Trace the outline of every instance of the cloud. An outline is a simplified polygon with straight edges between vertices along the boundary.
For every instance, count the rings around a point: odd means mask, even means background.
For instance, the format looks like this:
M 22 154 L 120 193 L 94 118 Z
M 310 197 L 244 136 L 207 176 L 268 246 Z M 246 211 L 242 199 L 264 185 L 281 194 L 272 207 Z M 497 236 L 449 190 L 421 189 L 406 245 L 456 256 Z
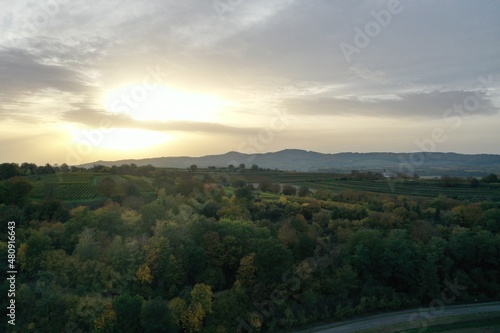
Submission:
M 441 118 L 446 110 L 453 109 L 455 105 L 461 105 L 473 110 L 470 115 L 492 115 L 497 113 L 500 109 L 494 105 L 487 95 L 483 92 L 463 91 L 447 91 L 445 92 L 437 92 L 405 94 L 392 99 L 377 99 L 375 98 L 365 99 L 315 98 L 298 98 L 288 99 L 284 101 L 284 106 L 288 109 L 290 113 L 299 115 L 356 116 L 389 117 L 410 117 Z
M 36 92 L 45 89 L 53 89 L 65 92 L 84 92 L 89 90 L 84 76 L 77 72 L 64 66 L 49 64 L 44 64 L 41 58 L 22 50 L 16 49 L 0 49 L 0 74 L 2 78 L 0 81 L 0 98 L 6 96 L 12 99 L 13 97 Z
M 477 96 L 480 105 L 473 114 L 484 115 L 496 114 L 500 105 L 499 83 L 500 29 L 498 14 L 500 1 L 484 0 L 479 7 L 474 1 L 437 2 L 428 0 L 402 1 L 403 11 L 397 15 L 355 55 L 348 64 L 339 46 L 343 42 L 355 45 L 356 28 L 363 30 L 374 18 L 372 13 L 387 9 L 386 0 L 332 1 L 263 0 L 245 1 L 216 0 L 231 7 L 221 18 L 212 1 L 186 0 L 110 0 L 105 2 L 93 0 L 83 2 L 18 0 L 3 3 L 0 15 L 0 112 L 1 130 L 16 128 L 29 134 L 32 128 L 53 125 L 63 132 L 68 122 L 78 123 L 87 128 L 98 128 L 102 119 L 110 120 L 115 127 L 148 129 L 154 131 L 179 131 L 178 137 L 201 137 L 190 132 L 202 132 L 217 142 L 213 149 L 220 149 L 229 136 L 256 135 L 276 112 L 286 108 L 297 120 L 278 135 L 271 145 L 276 149 L 297 146 L 313 150 L 324 147 L 309 139 L 311 129 L 331 126 L 321 119 L 307 118 L 308 115 L 360 115 L 355 125 L 345 125 L 346 133 L 353 133 L 361 143 L 368 126 L 377 126 L 389 118 L 402 135 L 409 135 L 403 126 L 410 117 L 431 121 L 440 119 L 445 111 L 475 95 L 479 77 L 494 77 Z M 140 86 L 151 71 L 164 73 L 157 82 L 165 88 L 212 96 L 233 104 L 203 121 L 147 122 L 108 114 L 103 106 L 108 98 L 124 87 Z M 487 127 L 499 117 L 475 117 L 463 128 L 475 136 L 479 128 L 493 138 L 498 138 L 497 131 Z M 45 20 L 33 29 L 29 24 L 44 12 L 48 3 L 60 4 Z M 293 130 L 296 135 L 290 140 L 284 138 Z M 476 146 L 480 149 L 486 142 L 478 139 Z M 388 147 L 401 148 L 388 141 Z M 373 116 L 382 119 L 375 123 Z
M 123 115 L 115 115 L 104 112 L 91 109 L 81 109 L 66 112 L 63 116 L 64 121 L 77 123 L 94 128 L 132 128 L 162 132 L 199 132 L 238 135 L 248 135 L 257 133 L 260 128 L 244 127 L 236 127 L 217 123 L 189 121 L 139 121 Z

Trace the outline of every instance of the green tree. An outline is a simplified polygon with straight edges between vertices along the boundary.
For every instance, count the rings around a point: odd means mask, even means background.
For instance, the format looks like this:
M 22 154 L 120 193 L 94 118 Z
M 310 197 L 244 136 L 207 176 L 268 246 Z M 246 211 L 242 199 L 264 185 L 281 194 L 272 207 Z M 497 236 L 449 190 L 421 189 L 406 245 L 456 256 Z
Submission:
M 285 195 L 289 196 L 293 196 L 297 194 L 297 190 L 294 186 L 287 184 L 283 186 L 282 190 L 282 194 Z
M 72 303 L 69 295 L 65 294 L 60 286 L 55 284 L 48 278 L 41 276 L 30 286 L 27 284 L 22 284 L 16 293 L 16 330 L 23 332 L 65 332 L 65 327 L 68 322 L 68 313 L 67 309 L 71 307 Z
M 52 250 L 53 247 L 51 238 L 38 232 L 34 232 L 26 241 L 20 245 L 18 252 L 18 258 L 22 269 L 25 274 L 29 277 L 33 275 L 40 270 L 43 259 L 47 251 Z
M 271 192 L 272 188 L 272 180 L 269 178 L 265 178 L 261 180 L 258 185 L 258 189 L 263 192 Z
M 498 233 L 500 230 L 500 208 L 490 208 L 483 213 L 482 219 L 482 223 L 486 229 L 494 233 Z
M 414 288 L 414 283 L 408 279 L 408 276 L 415 276 L 416 268 L 414 264 L 415 259 L 413 254 L 415 251 L 407 231 L 399 230 L 392 230 L 384 242 L 384 251 L 381 255 L 379 274 L 386 279 L 388 285 L 401 292 L 410 293 Z
M 13 163 L 4 163 L 0 164 L 0 180 L 6 179 L 19 175 L 19 167 L 17 164 Z
M 467 178 L 467 182 L 472 188 L 476 188 L 479 187 L 480 182 L 477 178 L 473 177 L 469 177 Z
M 143 300 L 140 296 L 132 296 L 127 294 L 116 296 L 113 300 L 113 308 L 116 313 L 116 317 L 117 327 L 120 332 L 128 332 L 133 333 L 141 331 L 141 311 Z
M 150 269 L 153 280 L 156 286 L 159 290 L 162 296 L 172 297 L 177 294 L 184 281 L 185 276 L 181 258 L 176 257 L 173 253 L 173 250 L 168 239 L 164 237 L 160 237 L 156 242 L 148 246 L 146 257 L 146 263 Z
M 377 230 L 367 229 L 363 229 L 356 232 L 350 236 L 348 241 L 344 248 L 345 255 L 352 266 L 359 275 L 360 277 L 366 280 L 371 280 L 375 276 L 379 275 L 380 271 L 380 266 L 381 256 L 384 250 L 384 246 L 381 241 L 383 237 L 381 232 Z
M 144 205 L 138 210 L 142 217 L 141 230 L 139 231 L 144 232 L 151 233 L 154 226 L 158 220 L 163 220 L 166 216 L 166 209 L 164 205 L 161 201 L 157 200 L 155 201 Z
M 298 194 L 300 197 L 304 197 L 310 194 L 310 189 L 306 186 L 300 186 L 298 190 Z
M 282 275 L 288 271 L 291 268 L 293 260 L 292 252 L 276 240 L 271 238 L 267 239 L 253 239 L 249 249 L 255 253 L 254 263 L 257 269 L 257 277 L 260 282 L 274 282 L 281 281 Z
M 95 239 L 95 231 L 86 227 L 80 235 L 78 243 L 75 249 L 75 253 L 80 260 L 83 261 L 95 259 L 99 256 L 100 252 L 100 245 Z
M 256 276 L 257 267 L 255 267 L 254 263 L 255 253 L 251 253 L 240 260 L 240 265 L 238 269 L 236 277 L 237 277 L 237 284 L 242 287 L 246 288 L 250 288 L 254 286 L 257 281 Z
M 9 205 L 25 206 L 29 199 L 29 195 L 33 188 L 32 184 L 28 181 L 19 177 L 13 177 L 4 182 L 0 182 L 0 204 L 3 203 Z
M 204 204 L 202 210 L 202 214 L 208 217 L 218 218 L 217 212 L 221 207 L 221 205 L 216 201 L 212 199 L 208 199 Z
M 224 254 L 224 248 L 221 242 L 219 233 L 215 232 L 208 232 L 203 237 L 203 244 L 206 252 L 209 265 L 213 267 L 221 267 L 224 262 L 225 258 Z
M 243 186 L 245 187 L 240 187 L 236 188 L 234 192 L 236 197 L 239 199 L 244 200 L 250 201 L 253 200 L 253 193 L 249 186 Z
M 196 284 L 190 294 L 191 298 L 191 304 L 200 304 L 206 315 L 212 313 L 213 293 L 210 286 L 205 284 Z
M 249 308 L 247 308 L 248 301 L 248 297 L 244 292 L 242 288 L 233 288 L 219 293 L 214 300 L 213 309 L 213 313 L 206 317 L 204 327 L 207 332 L 233 332 L 237 331 L 238 320 L 235 320 L 243 314 L 249 312 Z
M 193 303 L 188 306 L 186 310 L 181 316 L 181 321 L 186 332 L 191 333 L 198 332 L 202 330 L 203 326 L 203 321 L 205 317 L 205 313 L 203 309 L 201 304 L 197 303 Z
M 93 295 L 88 294 L 79 298 L 74 308 L 74 313 L 72 316 L 71 321 L 75 323 L 80 329 L 87 331 L 92 331 L 94 323 L 106 309 L 106 305 L 108 300 L 97 294 Z
M 132 254 L 124 243 L 121 236 L 116 236 L 113 241 L 107 249 L 106 254 L 107 261 L 114 270 L 123 274 L 129 270 L 134 260 Z
M 490 174 L 482 178 L 482 181 L 488 183 L 498 182 L 498 176 L 496 174 L 492 173 L 490 173 Z
M 112 177 L 108 176 L 105 176 L 100 180 L 96 186 L 96 190 L 98 194 L 102 195 L 109 198 L 110 197 L 114 195 L 117 189 L 117 185 L 115 181 Z
M 183 318 L 184 314 L 187 310 L 188 306 L 187 302 L 182 298 L 178 297 L 174 298 L 168 302 L 168 307 L 172 315 L 172 319 L 175 325 L 182 326 L 183 322 Z
M 179 331 L 179 327 L 175 324 L 173 320 L 172 315 L 168 306 L 168 302 L 158 297 L 153 299 L 146 301 L 142 304 L 141 313 L 141 326 L 145 333 L 155 333 L 170 332 L 174 333 Z

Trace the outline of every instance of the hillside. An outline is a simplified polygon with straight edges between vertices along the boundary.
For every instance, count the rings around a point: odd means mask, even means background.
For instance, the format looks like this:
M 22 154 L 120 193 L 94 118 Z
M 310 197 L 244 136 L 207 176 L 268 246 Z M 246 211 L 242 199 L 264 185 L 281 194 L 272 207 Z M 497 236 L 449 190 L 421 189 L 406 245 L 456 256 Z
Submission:
M 424 153 L 387 153 L 383 152 L 365 153 L 356 153 L 348 152 L 344 153 L 328 154 L 295 149 L 288 149 L 276 152 L 255 154 L 245 154 L 234 151 L 219 155 L 210 155 L 199 157 L 190 157 L 186 156 L 150 158 L 146 159 L 110 161 L 99 161 L 82 165 L 82 167 L 91 167 L 96 164 L 108 166 L 134 163 L 139 166 L 151 164 L 156 167 L 186 168 L 193 164 L 203 168 L 211 166 L 225 167 L 231 164 L 237 166 L 242 163 L 248 168 L 253 164 L 257 164 L 261 168 L 302 171 L 318 171 L 341 172 L 350 171 L 354 169 L 361 170 L 368 170 L 381 172 L 386 169 L 388 173 L 403 172 L 409 174 L 416 172 L 420 175 L 433 175 L 482 176 L 488 173 L 498 173 L 500 169 L 500 155 L 483 154 L 469 155 L 465 154 L 428 152 Z

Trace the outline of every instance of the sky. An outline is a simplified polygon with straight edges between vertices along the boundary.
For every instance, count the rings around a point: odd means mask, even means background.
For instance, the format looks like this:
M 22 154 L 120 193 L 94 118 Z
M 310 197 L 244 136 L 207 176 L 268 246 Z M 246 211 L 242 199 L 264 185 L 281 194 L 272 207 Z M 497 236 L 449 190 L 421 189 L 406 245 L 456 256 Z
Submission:
M 0 162 L 26 162 L 76 165 L 95 161 L 168 156 L 199 156 L 236 151 L 252 154 L 295 148 L 327 153 L 346 152 L 404 152 L 429 151 L 500 154 L 500 2 L 496 0 L 399 1 L 313 0 L 161 0 L 139 1 L 0 0 Z

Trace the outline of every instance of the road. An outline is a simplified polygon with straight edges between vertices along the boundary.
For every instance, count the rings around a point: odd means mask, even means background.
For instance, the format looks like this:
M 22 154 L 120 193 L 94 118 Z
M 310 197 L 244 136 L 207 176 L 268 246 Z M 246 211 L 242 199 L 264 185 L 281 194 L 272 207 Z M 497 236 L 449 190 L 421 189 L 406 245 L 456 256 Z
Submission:
M 297 332 L 298 333 L 314 332 L 315 333 L 352 333 L 367 329 L 375 329 L 379 327 L 401 323 L 416 323 L 410 328 L 421 328 L 426 323 L 421 320 L 431 320 L 442 317 L 464 315 L 494 312 L 500 312 L 500 301 L 493 303 L 489 303 L 466 305 L 439 307 L 439 304 L 433 304 L 435 307 L 417 309 L 373 316 L 368 317 L 354 321 L 347 321 L 334 324 L 320 326 L 308 330 Z

